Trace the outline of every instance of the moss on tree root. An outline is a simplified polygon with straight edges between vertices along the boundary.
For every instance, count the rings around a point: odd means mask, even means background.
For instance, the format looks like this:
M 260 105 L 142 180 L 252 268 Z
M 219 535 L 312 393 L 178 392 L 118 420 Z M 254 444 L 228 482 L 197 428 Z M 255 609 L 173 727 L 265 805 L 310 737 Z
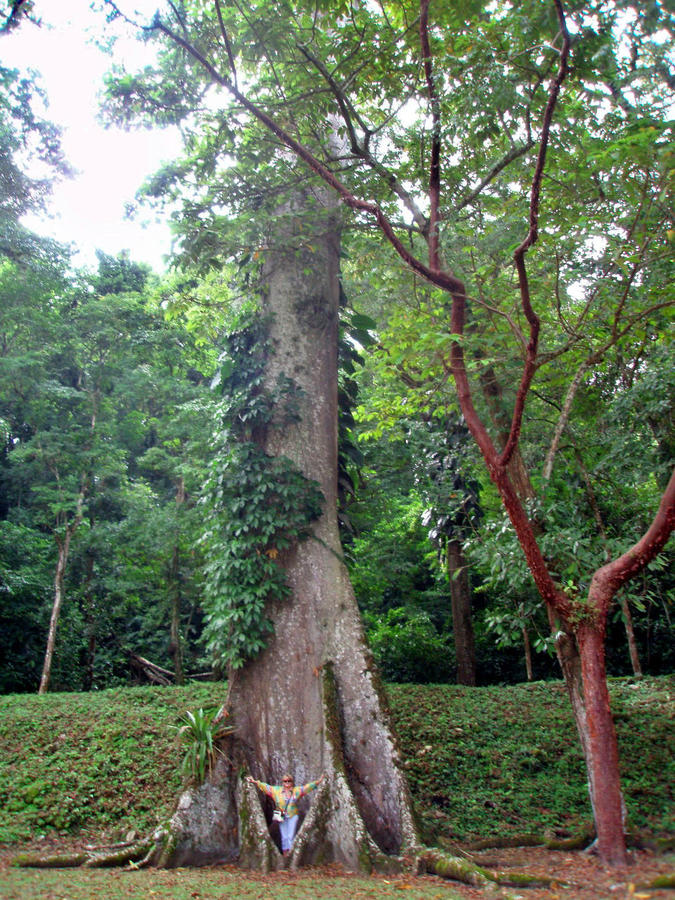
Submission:
M 364 848 L 364 871 L 383 871 L 390 874 L 408 869 L 418 874 L 426 873 L 478 887 L 493 884 L 522 887 L 549 887 L 554 880 L 515 872 L 491 872 L 467 859 L 447 854 L 431 848 L 426 848 L 414 858 L 388 857 L 380 853 L 377 860 L 373 860 L 370 848 Z M 112 867 L 126 865 L 137 867 L 151 864 L 160 868 L 165 867 L 172 854 L 171 832 L 167 829 L 156 833 L 152 838 L 138 841 L 130 845 L 103 852 L 98 849 L 87 851 L 78 851 L 71 854 L 25 854 L 15 857 L 12 864 L 23 867 L 48 868 L 83 867 Z M 675 875 L 663 877 L 650 884 L 651 888 L 675 886 Z M 269 871 L 271 865 L 263 860 L 262 871 Z
M 665 874 L 657 877 L 643 887 L 646 889 L 675 889 L 675 872 Z
M 479 887 L 492 883 L 507 886 L 515 886 L 523 888 L 532 887 L 548 887 L 557 882 L 553 879 L 516 872 L 493 872 L 476 864 L 465 858 L 450 855 L 434 849 L 426 849 L 419 855 L 417 868 L 420 873 L 434 874 L 440 877 Z
M 487 849 L 500 849 L 516 847 L 543 847 L 547 849 L 564 851 L 585 849 L 595 838 L 595 831 L 590 829 L 568 838 L 551 838 L 550 835 L 530 833 L 515 835 L 499 835 L 473 842 L 467 845 L 467 850 L 476 851 Z
M 15 866 L 22 867 L 45 868 L 60 868 L 79 867 L 83 866 L 89 855 L 83 852 L 69 854 L 59 853 L 50 855 L 32 854 L 21 854 L 14 857 L 11 863 Z

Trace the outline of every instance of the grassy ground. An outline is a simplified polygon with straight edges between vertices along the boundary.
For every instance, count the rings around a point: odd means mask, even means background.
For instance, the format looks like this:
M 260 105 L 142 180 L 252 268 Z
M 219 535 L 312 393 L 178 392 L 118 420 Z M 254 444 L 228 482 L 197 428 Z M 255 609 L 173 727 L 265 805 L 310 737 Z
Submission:
M 98 897 L 107 900 L 220 900 L 260 900 L 267 897 L 276 900 L 397 900 L 406 895 L 417 900 L 453 900 L 459 896 L 453 888 L 434 879 L 361 877 L 324 870 L 296 874 L 288 873 L 260 876 L 222 867 L 217 869 L 165 870 L 42 870 L 14 869 L 0 872 L 0 897 L 4 900 L 91 900 Z
M 179 771 L 180 751 L 171 728 L 185 710 L 222 703 L 224 686 L 212 684 L 175 688 L 129 688 L 89 694 L 13 695 L 0 698 L 0 843 L 11 844 L 83 833 L 115 839 L 131 830 L 144 833 L 170 814 L 181 786 Z M 564 688 L 556 682 L 502 687 L 472 688 L 449 686 L 390 686 L 390 701 L 417 810 L 427 841 L 439 835 L 458 842 L 497 834 L 541 831 L 576 832 L 590 821 L 583 763 Z M 623 781 L 631 826 L 652 838 L 673 834 L 673 793 L 675 762 L 672 754 L 675 677 L 613 680 L 612 698 L 620 745 Z

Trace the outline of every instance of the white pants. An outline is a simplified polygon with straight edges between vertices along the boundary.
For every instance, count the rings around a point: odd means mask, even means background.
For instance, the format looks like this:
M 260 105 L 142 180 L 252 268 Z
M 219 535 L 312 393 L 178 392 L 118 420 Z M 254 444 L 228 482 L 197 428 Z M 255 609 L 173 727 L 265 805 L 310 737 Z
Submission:
M 299 815 L 294 815 L 292 816 L 287 816 L 284 820 L 279 823 L 282 851 L 290 850 L 298 827 L 299 819 Z

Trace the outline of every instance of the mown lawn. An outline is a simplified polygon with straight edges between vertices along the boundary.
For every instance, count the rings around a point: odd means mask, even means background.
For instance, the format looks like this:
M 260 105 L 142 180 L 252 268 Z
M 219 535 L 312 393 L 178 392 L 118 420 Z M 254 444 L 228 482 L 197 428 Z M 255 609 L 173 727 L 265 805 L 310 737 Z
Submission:
M 452 888 L 434 879 L 363 877 L 320 870 L 297 874 L 283 873 L 266 876 L 257 876 L 230 868 L 208 869 L 146 870 L 141 871 L 68 869 L 56 870 L 0 869 L 0 897 L 4 900 L 151 900 L 224 900 L 259 900 L 264 897 L 280 900 L 384 900 L 406 896 L 421 900 L 454 900 L 458 895 Z

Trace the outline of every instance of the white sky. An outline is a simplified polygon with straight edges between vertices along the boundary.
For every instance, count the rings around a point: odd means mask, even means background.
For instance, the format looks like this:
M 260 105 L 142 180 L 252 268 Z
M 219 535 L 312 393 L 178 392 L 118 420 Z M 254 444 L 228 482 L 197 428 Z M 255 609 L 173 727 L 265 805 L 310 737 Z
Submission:
M 35 12 L 45 24 L 39 29 L 26 21 L 17 29 L 0 37 L 0 60 L 4 66 L 40 71 L 49 99 L 45 117 L 63 127 L 62 144 L 66 159 L 77 172 L 74 179 L 66 180 L 55 186 L 51 208 L 54 218 L 25 217 L 24 224 L 35 231 L 75 245 L 79 252 L 73 261 L 78 265 L 96 267 L 95 248 L 112 255 L 126 249 L 133 260 L 148 263 L 158 272 L 164 268 L 163 256 L 169 252 L 171 242 L 168 224 L 155 221 L 150 211 L 141 211 L 137 221 L 125 220 L 125 204 L 131 202 L 145 178 L 181 151 L 177 130 L 131 131 L 103 127 L 97 120 L 97 96 L 102 87 L 102 77 L 113 61 L 128 61 L 130 68 L 149 62 L 149 47 L 133 40 L 118 41 L 113 59 L 88 42 L 92 36 L 101 37 L 105 24 L 104 16 L 89 9 L 89 0 L 36 0 Z M 134 8 L 145 8 L 144 21 L 149 20 L 157 6 L 157 0 L 134 0 Z

